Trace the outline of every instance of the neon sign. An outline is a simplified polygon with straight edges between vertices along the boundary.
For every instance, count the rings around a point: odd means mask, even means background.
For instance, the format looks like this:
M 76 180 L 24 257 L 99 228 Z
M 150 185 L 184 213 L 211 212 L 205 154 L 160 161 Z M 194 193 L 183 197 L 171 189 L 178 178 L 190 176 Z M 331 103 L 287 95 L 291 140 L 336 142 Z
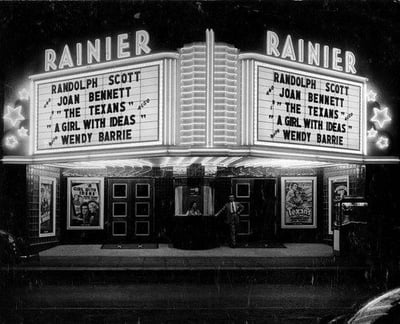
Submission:
M 367 94 L 367 101 L 370 102 L 375 102 L 376 100 L 377 93 L 372 90 L 369 90 Z
M 6 137 L 6 144 L 5 144 L 7 147 L 12 149 L 16 147 L 18 144 L 19 143 L 15 136 L 11 135 L 13 136 L 10 136 Z
M 371 139 L 371 138 L 375 138 L 376 137 L 378 132 L 373 128 L 375 127 L 371 127 L 367 132 L 367 137 Z
M 283 45 L 281 43 L 278 35 L 272 31 L 267 31 L 266 40 L 266 51 L 267 55 L 278 57 L 284 59 L 290 59 L 291 61 L 295 61 L 325 68 L 330 68 L 336 71 L 343 71 L 347 73 L 356 74 L 356 70 L 355 66 L 356 60 L 355 55 L 350 51 L 345 51 L 344 55 L 342 54 L 342 50 L 334 47 L 332 48 L 326 45 L 321 46 L 319 43 L 313 43 L 309 41 L 306 44 L 303 39 L 298 39 L 296 46 L 290 35 L 287 35 Z
M 28 129 L 27 129 L 22 126 L 22 127 L 17 130 L 18 135 L 21 137 L 28 137 Z
M 59 70 L 66 68 L 71 68 L 87 64 L 99 63 L 103 61 L 111 61 L 111 60 L 128 58 L 134 56 L 130 47 L 134 47 L 134 55 L 139 56 L 143 54 L 149 54 L 151 50 L 149 43 L 150 38 L 148 32 L 144 30 L 136 31 L 134 39 L 130 39 L 130 34 L 126 33 L 117 35 L 115 38 L 107 37 L 103 40 L 97 39 L 93 42 L 88 40 L 85 47 L 80 43 L 76 43 L 74 49 L 72 49 L 67 45 L 64 46 L 62 53 L 59 57 L 54 49 L 46 49 L 44 56 L 44 71 Z
M 25 120 L 25 118 L 21 113 L 22 106 L 18 106 L 14 108 L 10 107 L 12 106 L 8 106 L 6 107 L 7 111 L 3 117 L 4 119 L 8 120 L 12 127 L 14 127 L 16 126 L 18 122 Z
M 376 122 L 380 128 L 383 128 L 385 124 L 386 123 L 391 121 L 391 118 L 388 114 L 388 108 L 386 107 L 384 108 L 377 109 L 379 108 L 373 108 L 374 114 L 374 116 L 369 120 L 372 122 Z
M 378 147 L 378 148 L 382 150 L 388 148 L 389 146 L 389 138 L 385 136 L 380 136 L 377 141 L 376 144 Z

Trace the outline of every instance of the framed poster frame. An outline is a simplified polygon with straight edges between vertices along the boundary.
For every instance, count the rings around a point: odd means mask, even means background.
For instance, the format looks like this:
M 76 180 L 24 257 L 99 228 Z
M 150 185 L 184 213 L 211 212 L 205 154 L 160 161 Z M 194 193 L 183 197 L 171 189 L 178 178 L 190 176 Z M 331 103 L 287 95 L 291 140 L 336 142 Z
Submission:
M 38 226 L 39 238 L 46 237 L 51 237 L 56 236 L 56 182 L 56 178 L 40 176 L 39 179 L 39 222 Z M 43 221 L 44 218 L 47 218 L 51 225 L 52 230 L 47 232 L 43 231 L 43 223 L 47 220 Z
M 317 177 L 311 176 L 313 177 L 281 177 L 281 228 L 286 229 L 313 229 L 317 228 L 317 197 L 316 193 L 317 185 Z M 293 222 L 291 223 L 287 221 L 287 213 L 289 213 L 289 209 L 302 212 L 298 214 L 308 216 L 304 214 L 309 214 L 308 217 L 311 222 L 303 223 L 305 222 Z M 293 198 L 293 190 L 296 197 L 299 197 L 294 205 L 289 200 Z M 294 190 L 293 187 L 295 183 L 297 186 Z
M 67 179 L 67 230 L 104 230 L 104 178 L 96 177 L 72 177 Z M 98 225 L 91 223 L 92 218 L 90 217 L 90 221 L 85 224 L 84 217 L 77 217 L 80 211 L 82 213 L 81 205 L 84 203 L 90 204 L 94 202 L 98 205 L 96 218 L 98 218 Z M 92 190 L 92 196 L 88 196 L 87 188 L 96 188 Z M 82 225 L 73 224 L 72 219 L 73 217 L 75 222 L 83 221 Z M 73 198 L 73 191 L 75 192 L 75 196 Z M 81 190 L 81 195 L 77 193 Z
M 349 195 L 349 178 L 348 174 L 343 176 L 339 176 L 329 177 L 328 180 L 328 233 L 329 235 L 333 235 L 333 205 L 335 197 L 333 194 L 333 190 L 336 190 L 335 191 L 340 187 L 344 185 L 346 186 L 346 192 L 343 196 L 342 194 L 341 197 Z

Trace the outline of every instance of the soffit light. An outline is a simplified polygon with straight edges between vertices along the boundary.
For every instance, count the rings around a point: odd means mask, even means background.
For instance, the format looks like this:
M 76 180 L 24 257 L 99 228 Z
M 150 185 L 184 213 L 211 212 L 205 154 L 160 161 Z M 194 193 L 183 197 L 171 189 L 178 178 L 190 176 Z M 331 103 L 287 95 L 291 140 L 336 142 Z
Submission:
M 300 168 L 298 167 L 307 168 L 320 167 L 328 165 L 328 163 L 322 162 L 311 161 L 301 160 L 295 160 L 275 159 L 251 159 L 243 161 L 236 164 L 236 166 L 251 167 L 265 167 L 288 168 Z

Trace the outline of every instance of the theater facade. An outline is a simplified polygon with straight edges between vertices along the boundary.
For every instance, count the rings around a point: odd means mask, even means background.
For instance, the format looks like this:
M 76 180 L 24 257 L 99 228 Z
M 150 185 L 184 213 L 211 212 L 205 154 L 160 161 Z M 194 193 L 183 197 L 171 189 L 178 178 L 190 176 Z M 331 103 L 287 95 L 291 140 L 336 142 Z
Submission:
M 314 42 L 266 31 L 266 53 L 241 52 L 236 46 L 215 41 L 213 30 L 206 30 L 204 41 L 187 44 L 175 51 L 155 52 L 149 46 L 150 35 L 144 29 L 64 46 L 59 49 L 46 49 L 43 54 L 43 71 L 29 76 L 29 86 L 4 107 L 3 163 L 6 170 L 7 212 L 15 217 L 14 223 L 33 246 L 75 243 L 136 242 L 176 242 L 176 228 L 185 218 L 191 204 L 196 201 L 205 224 L 219 231 L 215 215 L 232 192 L 244 207 L 237 232 L 241 241 L 322 242 L 333 243 L 333 202 L 341 196 L 365 196 L 367 166 L 376 163 L 398 163 L 398 157 L 370 154 L 372 145 L 388 146 L 388 140 L 380 132 L 390 120 L 390 113 L 380 108 L 371 116 L 366 111 L 372 94 L 367 88 L 367 79 L 357 74 L 357 60 L 353 52 Z

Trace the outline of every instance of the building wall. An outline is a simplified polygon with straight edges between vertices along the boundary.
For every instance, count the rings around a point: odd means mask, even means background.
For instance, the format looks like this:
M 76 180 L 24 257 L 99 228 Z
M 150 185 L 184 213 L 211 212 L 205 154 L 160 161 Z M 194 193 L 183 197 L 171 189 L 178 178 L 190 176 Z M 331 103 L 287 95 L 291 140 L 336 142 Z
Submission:
M 155 204 L 154 206 L 156 239 L 161 242 L 168 242 L 168 235 L 171 231 L 171 218 L 174 213 L 174 173 L 172 168 L 161 169 L 154 167 L 109 167 L 98 169 L 61 169 L 40 165 L 31 165 L 26 167 L 26 217 L 27 237 L 32 244 L 37 246 L 61 242 L 103 242 L 110 236 L 106 225 L 103 230 L 95 231 L 66 231 L 67 201 L 67 177 L 139 178 L 154 178 L 154 185 Z M 328 233 L 328 181 L 330 177 L 349 176 L 350 195 L 365 196 L 366 170 L 365 166 L 355 165 L 339 165 L 323 168 L 306 168 L 286 169 L 263 167 L 218 168 L 213 181 L 216 193 L 215 202 L 216 207 L 222 205 L 231 191 L 231 178 L 267 178 L 276 180 L 276 187 L 274 232 L 281 241 L 290 242 L 318 242 L 327 241 L 332 238 Z M 317 229 L 281 229 L 281 177 L 307 177 L 312 176 L 317 177 Z M 39 238 L 39 184 L 41 176 L 56 178 L 56 236 Z M 14 174 L 7 182 L 10 189 L 18 180 L 19 174 L 16 169 L 8 175 Z M 105 180 L 105 224 L 109 218 L 107 203 L 108 188 Z M 188 168 L 186 177 L 205 176 L 196 173 L 197 168 Z M 9 198 L 14 201 L 14 206 L 19 196 L 15 191 Z M 23 219 L 23 213 L 18 212 L 18 219 Z

